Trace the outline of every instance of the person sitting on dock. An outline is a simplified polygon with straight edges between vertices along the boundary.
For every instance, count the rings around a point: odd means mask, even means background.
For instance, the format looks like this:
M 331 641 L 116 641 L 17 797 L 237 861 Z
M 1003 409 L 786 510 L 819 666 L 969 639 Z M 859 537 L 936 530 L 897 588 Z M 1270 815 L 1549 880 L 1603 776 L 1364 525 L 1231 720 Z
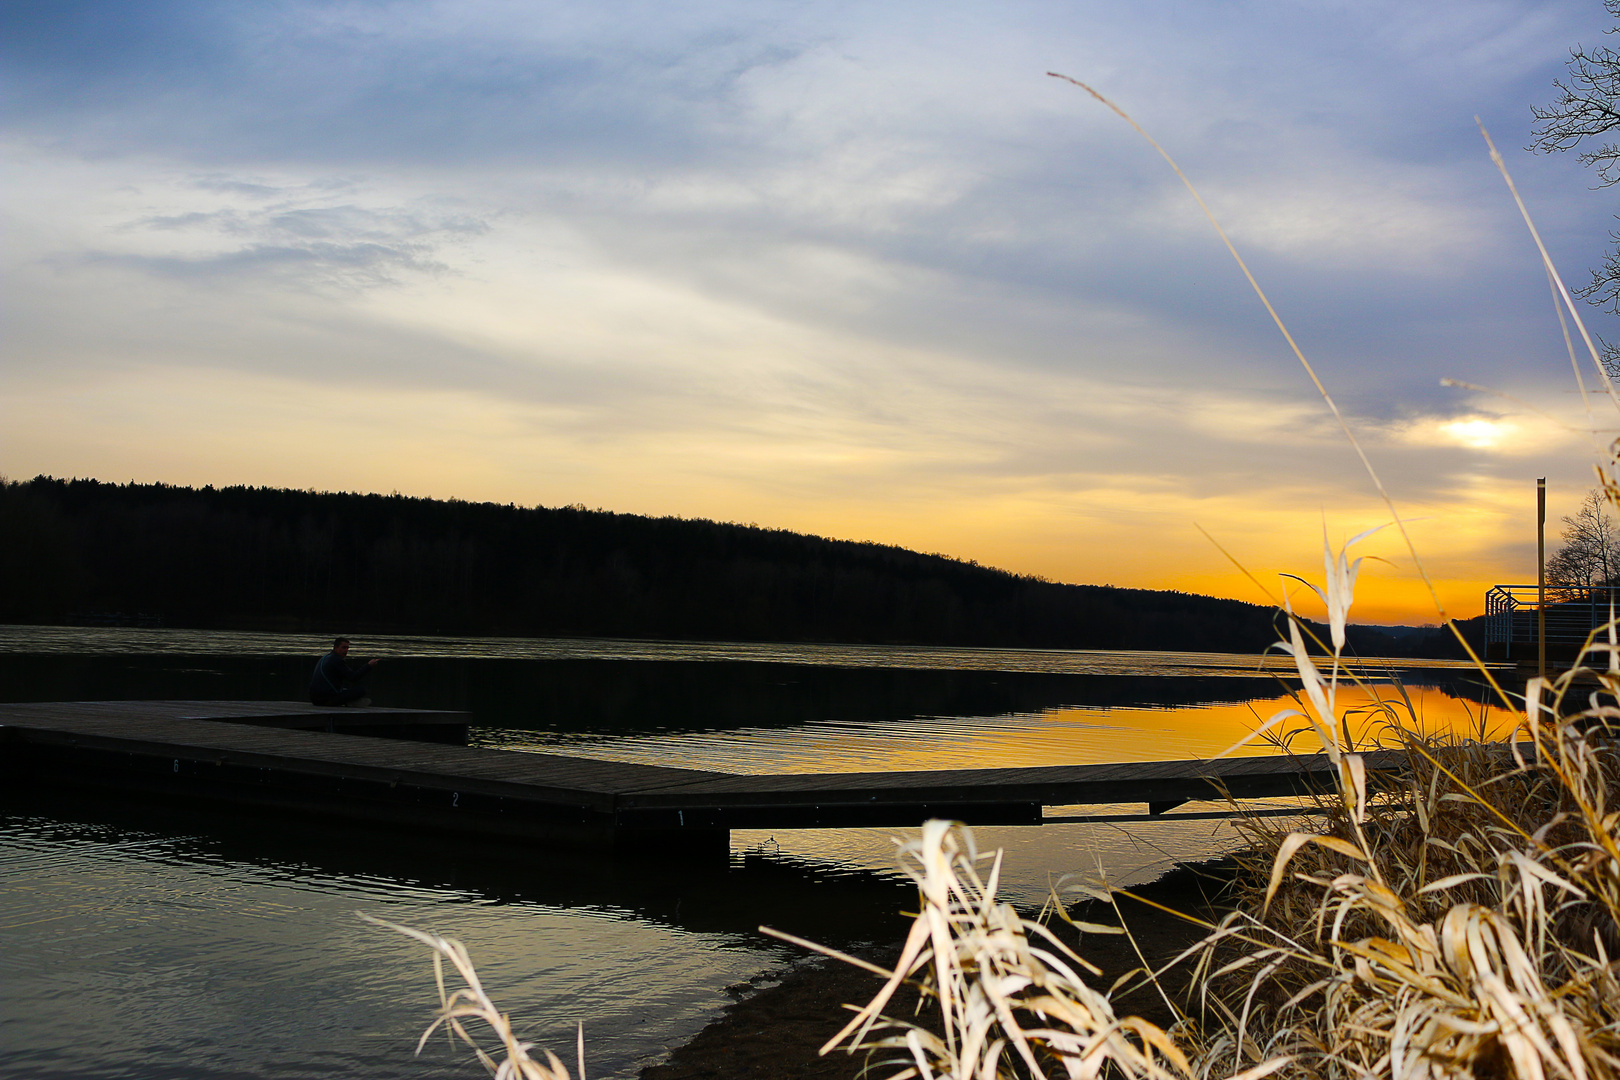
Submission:
M 310 680 L 309 694 L 312 704 L 319 706 L 370 706 L 371 700 L 366 694 L 363 681 L 377 663 L 377 659 L 351 665 L 346 659 L 350 646 L 349 638 L 339 637 L 334 640 L 333 649 L 318 660 Z

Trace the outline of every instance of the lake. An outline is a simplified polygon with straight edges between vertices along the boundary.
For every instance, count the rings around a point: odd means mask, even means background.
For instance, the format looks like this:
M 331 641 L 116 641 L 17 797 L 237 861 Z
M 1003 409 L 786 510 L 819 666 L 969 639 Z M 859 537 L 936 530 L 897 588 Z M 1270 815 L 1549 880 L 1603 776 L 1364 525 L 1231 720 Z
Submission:
M 693 1034 L 748 982 L 803 958 L 755 931 L 761 922 L 837 946 L 899 939 L 910 891 L 894 872 L 887 830 L 734 831 L 728 863 L 706 866 L 434 836 L 193 806 L 148 805 L 70 792 L 0 795 L 0 1074 L 10 1078 L 480 1076 L 476 1062 L 434 1040 L 418 1059 L 411 1052 L 434 1003 L 430 957 L 419 945 L 360 923 L 357 910 L 466 940 L 490 991 L 526 1036 L 570 1058 L 575 1023 L 584 1022 L 591 1077 L 629 1077 Z M 1218 754 L 1285 705 L 1286 658 L 1198 654 L 760 644 L 379 637 L 356 640 L 354 656 L 383 658 L 371 681 L 378 704 L 469 710 L 475 745 L 742 772 L 859 771 L 1181 758 Z M 0 701 L 162 698 L 299 699 L 311 665 L 329 643 L 309 636 L 120 628 L 0 627 Z M 1150 823 L 981 828 L 981 845 L 1007 849 L 1006 892 L 1019 903 L 1037 906 L 1060 875 L 1101 873 L 1124 885 L 1150 879 L 1177 861 L 1213 856 L 1235 843 L 1225 823 L 1171 818 Z M 1350 695 L 1373 723 L 1372 698 L 1403 693 L 1423 724 L 1437 728 L 1503 723 L 1483 705 L 1478 676 L 1451 662 L 1368 663 L 1368 689 Z

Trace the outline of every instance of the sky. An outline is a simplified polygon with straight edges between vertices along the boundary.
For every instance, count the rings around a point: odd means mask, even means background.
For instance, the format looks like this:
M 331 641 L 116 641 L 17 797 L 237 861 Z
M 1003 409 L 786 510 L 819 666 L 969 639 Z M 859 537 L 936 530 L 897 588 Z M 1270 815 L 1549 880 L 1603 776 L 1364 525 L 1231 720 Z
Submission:
M 1594 450 L 1616 436 L 1612 406 L 1585 412 L 1536 251 L 1475 123 L 1493 134 L 1562 273 L 1577 284 L 1603 256 L 1617 201 L 1570 155 L 1530 154 L 1531 105 L 1551 102 L 1571 46 L 1610 44 L 1599 0 L 1560 2 L 866 2 L 272 2 L 12 0 L 0 17 L 0 474 L 384 492 L 711 519 L 908 546 L 1061 581 L 1181 589 L 1266 603 L 1292 573 L 1320 581 L 1323 546 L 1392 520 L 1367 470 L 1185 187 L 1141 135 L 1054 70 L 1091 84 L 1127 110 L 1183 166 L 1335 398 L 1400 514 L 1448 615 L 1477 615 L 1489 585 L 1535 580 L 1535 477 L 1548 476 L 1550 536 L 1591 486 Z M 1437 610 L 1397 529 L 1364 540 L 1357 621 L 1433 623 Z M 1588 309 L 1595 332 L 1620 339 L 1614 317 Z

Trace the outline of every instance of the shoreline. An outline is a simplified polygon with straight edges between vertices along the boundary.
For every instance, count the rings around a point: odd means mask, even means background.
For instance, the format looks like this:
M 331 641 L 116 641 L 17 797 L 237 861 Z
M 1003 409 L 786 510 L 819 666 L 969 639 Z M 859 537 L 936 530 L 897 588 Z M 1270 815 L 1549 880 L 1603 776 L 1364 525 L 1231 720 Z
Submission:
M 818 1057 L 817 1050 L 844 1026 L 850 1014 L 845 1004 L 865 1004 L 883 984 L 878 976 L 840 961 L 825 959 L 786 971 L 779 982 L 741 997 L 662 1062 L 642 1068 L 637 1080 L 762 1080 L 771 1076 L 800 1080 L 854 1080 L 867 1066 L 866 1055 L 835 1050 Z M 1092 984 L 1105 989 L 1120 975 L 1141 965 L 1136 948 L 1156 966 L 1167 962 L 1205 934 L 1202 927 L 1127 897 L 1119 897 L 1120 915 L 1131 935 L 1088 935 L 1077 951 L 1104 971 Z M 1137 896 L 1208 921 L 1222 911 L 1219 896 L 1235 871 L 1229 859 L 1178 867 L 1150 884 L 1130 890 Z M 1114 999 L 1122 1014 L 1134 1014 L 1167 1028 L 1175 1019 L 1170 1007 L 1150 987 Z M 1072 909 L 1077 918 L 1106 923 L 1117 922 L 1108 906 L 1091 900 Z M 903 989 L 886 1010 L 902 1016 L 916 1005 L 916 993 Z M 898 956 L 898 945 L 861 957 L 889 967 Z

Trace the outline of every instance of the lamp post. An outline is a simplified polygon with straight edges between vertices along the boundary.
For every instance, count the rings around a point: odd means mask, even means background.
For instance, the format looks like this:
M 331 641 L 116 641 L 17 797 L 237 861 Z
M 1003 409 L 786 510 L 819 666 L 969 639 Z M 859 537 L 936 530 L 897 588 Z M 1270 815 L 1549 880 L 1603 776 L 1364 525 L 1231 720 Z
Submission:
M 1546 652 L 1545 573 L 1545 533 L 1546 503 L 1546 477 L 1537 479 L 1538 584 L 1538 675 L 1544 679 L 1547 673 Z

